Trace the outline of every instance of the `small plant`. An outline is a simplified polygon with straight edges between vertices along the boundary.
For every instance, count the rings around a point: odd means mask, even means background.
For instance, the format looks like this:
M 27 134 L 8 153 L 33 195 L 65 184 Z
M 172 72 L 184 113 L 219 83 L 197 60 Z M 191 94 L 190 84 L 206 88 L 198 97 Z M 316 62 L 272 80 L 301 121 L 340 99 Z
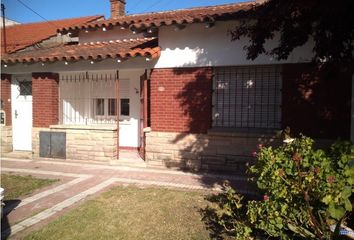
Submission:
M 257 156 L 258 162 L 248 170 L 255 177 L 257 185 L 263 195 L 263 199 L 246 201 L 228 186 L 222 194 L 224 201 L 215 210 L 216 215 L 214 223 L 218 224 L 224 228 L 226 233 L 235 236 L 235 239 L 254 239 L 260 235 L 283 239 L 339 239 L 338 233 L 340 225 L 345 223 L 346 218 L 352 210 L 351 196 L 354 189 L 354 169 L 351 165 L 352 147 L 351 143 L 345 142 L 338 142 L 332 145 L 328 151 L 313 149 L 313 140 L 304 136 L 287 142 L 278 148 L 266 147 L 261 146 Z

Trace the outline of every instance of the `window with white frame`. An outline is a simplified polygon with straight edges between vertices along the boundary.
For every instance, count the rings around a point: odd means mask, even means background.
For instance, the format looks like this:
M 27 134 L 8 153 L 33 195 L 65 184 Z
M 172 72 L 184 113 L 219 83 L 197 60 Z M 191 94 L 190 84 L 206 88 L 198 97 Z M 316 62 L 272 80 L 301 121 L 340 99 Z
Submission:
M 213 127 L 220 128 L 251 129 L 279 129 L 281 126 L 281 66 L 273 65 L 269 66 L 258 66 L 236 67 L 220 67 L 214 68 L 213 95 Z

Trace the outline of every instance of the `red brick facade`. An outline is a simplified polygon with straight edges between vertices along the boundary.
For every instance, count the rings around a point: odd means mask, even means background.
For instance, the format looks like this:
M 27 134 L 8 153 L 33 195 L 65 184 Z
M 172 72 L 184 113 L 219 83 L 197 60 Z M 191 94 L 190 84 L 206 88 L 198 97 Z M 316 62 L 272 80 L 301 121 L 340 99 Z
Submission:
M 212 68 L 179 68 L 177 69 L 153 69 L 151 75 L 151 93 L 150 97 L 151 107 L 151 126 L 153 131 L 174 132 L 206 133 L 211 126 L 212 104 Z
M 1 74 L 1 98 L 6 116 L 6 126 L 11 126 L 12 123 L 11 118 L 11 75 L 7 74 Z
M 343 139 L 349 139 L 350 129 L 351 95 L 351 72 L 339 69 L 318 73 L 311 64 L 285 64 L 283 67 L 282 124 L 283 127 L 289 126 L 293 133 L 300 133 L 316 138 L 324 138 L 335 139 L 339 137 Z
M 59 120 L 58 116 L 59 114 L 59 75 L 55 73 L 32 73 L 32 85 L 33 107 L 33 127 L 49 127 L 49 125 L 58 124 Z
M 351 73 L 341 69 L 319 72 L 310 64 L 284 64 L 282 72 L 283 79 L 282 94 L 282 128 L 289 126 L 294 134 L 302 133 L 315 138 L 335 139 L 339 137 L 343 139 L 349 139 L 350 129 L 351 95 Z M 172 132 L 206 133 L 211 126 L 212 104 L 212 68 L 180 68 L 176 69 L 153 69 L 151 76 L 151 126 L 153 131 Z

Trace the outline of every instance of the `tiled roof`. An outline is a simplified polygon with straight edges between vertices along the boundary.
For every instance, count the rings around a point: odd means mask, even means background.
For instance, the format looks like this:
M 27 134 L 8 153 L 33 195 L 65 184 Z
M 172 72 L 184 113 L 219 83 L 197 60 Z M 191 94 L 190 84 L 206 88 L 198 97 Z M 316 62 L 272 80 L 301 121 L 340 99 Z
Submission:
M 71 26 L 83 24 L 98 20 L 103 18 L 103 16 L 96 16 L 90 16 L 77 18 L 65 19 L 55 21 L 24 24 L 15 25 L 6 27 L 6 39 L 7 51 L 8 53 L 15 52 L 42 41 L 48 39 L 53 36 L 57 35 L 57 28 L 66 28 Z M 2 31 L 1 32 L 1 53 L 4 53 L 4 41 Z
M 84 59 L 87 60 L 91 59 L 96 60 L 110 58 L 121 58 L 121 59 L 138 56 L 144 56 L 154 58 L 158 57 L 160 53 L 160 47 L 158 47 L 158 42 L 156 38 L 145 38 L 141 39 L 120 40 L 105 42 L 88 43 L 76 45 L 65 45 L 49 48 L 40 49 L 29 51 L 25 51 L 9 54 L 2 56 L 2 62 L 6 63 L 25 62 L 34 63 L 32 62 L 75 61 Z
M 234 17 L 238 13 L 248 10 L 255 6 L 257 3 L 253 1 L 251 2 L 247 2 L 207 7 L 203 7 L 170 11 L 143 14 L 129 15 L 102 21 L 97 21 L 85 24 L 61 28 L 57 31 L 65 32 L 90 28 L 94 28 L 118 26 L 122 26 L 131 28 L 142 29 L 152 27 L 158 27 L 163 25 L 182 24 L 186 24 L 198 22 L 213 22 L 217 20 L 223 20 Z

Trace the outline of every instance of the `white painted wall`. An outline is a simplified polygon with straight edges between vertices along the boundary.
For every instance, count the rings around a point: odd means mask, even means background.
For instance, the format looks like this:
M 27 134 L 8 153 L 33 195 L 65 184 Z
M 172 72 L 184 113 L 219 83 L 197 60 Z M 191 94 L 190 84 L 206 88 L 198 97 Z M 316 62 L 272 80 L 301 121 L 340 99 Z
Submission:
M 136 57 L 119 63 L 114 59 L 108 59 L 91 64 L 90 61 L 84 61 L 70 62 L 67 66 L 64 61 L 60 61 L 52 63 L 46 63 L 43 67 L 41 63 L 29 64 L 14 64 L 16 65 L 8 64 L 7 68 L 3 67 L 1 69 L 2 73 L 15 74 L 20 73 L 45 72 L 55 72 L 53 73 L 72 71 L 90 71 L 113 70 L 123 70 L 146 69 L 152 69 L 156 63 L 156 60 L 146 61 L 146 58 L 142 57 Z
M 10 19 L 6 18 L 5 19 L 5 26 L 17 25 L 20 24 L 20 23 Z M 0 17 L 0 28 L 3 28 L 3 17 Z
M 185 67 L 210 66 L 229 66 L 252 65 L 305 62 L 311 60 L 311 52 L 312 48 L 311 44 L 307 44 L 301 48 L 297 48 L 295 52 L 291 54 L 287 60 L 279 62 L 268 56 L 261 56 L 252 61 L 246 59 L 246 54 L 243 48 L 248 44 L 248 40 L 244 39 L 237 41 L 230 41 L 231 37 L 227 34 L 228 30 L 233 29 L 237 24 L 236 20 L 226 22 L 217 22 L 213 28 L 205 28 L 205 25 L 200 23 L 188 25 L 185 29 L 176 31 L 173 26 L 167 26 L 159 28 L 159 44 L 162 49 L 160 57 L 155 67 L 158 68 Z M 275 41 L 269 41 L 268 46 L 274 46 Z
M 91 42 L 117 40 L 129 39 L 144 38 L 143 34 L 133 34 L 132 30 L 126 29 L 120 29 L 119 27 L 115 27 L 112 29 L 107 29 L 104 32 L 102 28 L 100 28 L 96 30 L 84 31 L 80 31 L 79 36 L 79 42 L 82 43 L 87 43 Z

